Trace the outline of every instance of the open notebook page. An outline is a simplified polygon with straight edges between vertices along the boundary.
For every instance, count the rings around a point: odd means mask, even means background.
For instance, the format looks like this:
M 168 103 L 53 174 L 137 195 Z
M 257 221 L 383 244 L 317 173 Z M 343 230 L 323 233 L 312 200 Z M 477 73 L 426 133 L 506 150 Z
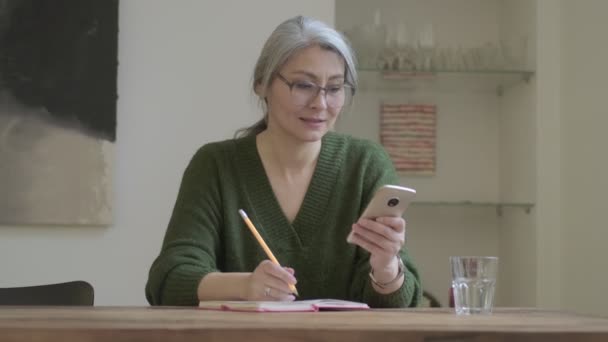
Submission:
M 369 309 L 368 304 L 342 300 L 328 299 L 318 299 L 314 300 L 305 300 L 289 302 L 271 301 L 201 301 L 198 308 L 215 310 L 238 311 L 267 312 L 310 312 L 328 310 L 362 310 Z

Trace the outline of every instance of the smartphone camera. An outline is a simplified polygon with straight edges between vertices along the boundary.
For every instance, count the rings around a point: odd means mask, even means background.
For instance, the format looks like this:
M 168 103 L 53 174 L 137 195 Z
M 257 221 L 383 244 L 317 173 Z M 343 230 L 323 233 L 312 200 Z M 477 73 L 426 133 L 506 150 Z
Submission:
M 390 198 L 387 203 L 388 206 L 390 207 L 394 207 L 398 205 L 399 203 L 399 199 L 397 198 Z

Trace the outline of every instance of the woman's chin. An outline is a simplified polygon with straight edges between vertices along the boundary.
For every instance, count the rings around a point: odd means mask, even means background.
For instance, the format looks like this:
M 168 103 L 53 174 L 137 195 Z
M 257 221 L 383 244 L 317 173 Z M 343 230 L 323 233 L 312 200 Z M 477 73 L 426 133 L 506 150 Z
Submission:
M 323 129 L 325 130 L 319 130 L 303 132 L 299 134 L 300 140 L 307 142 L 313 142 L 320 141 L 327 132 L 327 130 Z

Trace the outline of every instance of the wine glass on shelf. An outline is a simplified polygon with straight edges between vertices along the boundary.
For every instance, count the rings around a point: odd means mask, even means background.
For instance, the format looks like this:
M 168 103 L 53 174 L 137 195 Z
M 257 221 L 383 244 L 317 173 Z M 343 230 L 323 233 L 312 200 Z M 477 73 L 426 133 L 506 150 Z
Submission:
M 416 68 L 419 70 L 431 70 L 431 61 L 433 53 L 435 47 L 434 42 L 434 30 L 432 24 L 425 24 L 421 29 L 418 34 L 417 49 L 417 59 Z

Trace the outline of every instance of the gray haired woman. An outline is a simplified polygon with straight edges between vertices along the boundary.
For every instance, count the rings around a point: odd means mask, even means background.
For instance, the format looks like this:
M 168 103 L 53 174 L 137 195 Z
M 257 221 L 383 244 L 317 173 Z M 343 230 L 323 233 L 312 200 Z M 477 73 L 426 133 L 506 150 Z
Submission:
M 294 301 L 298 291 L 298 299 L 331 298 L 364 302 L 373 307 L 398 307 L 417 306 L 422 292 L 417 271 L 404 248 L 405 222 L 402 218 L 382 217 L 372 221 L 359 216 L 378 187 L 388 184 L 398 184 L 398 176 L 385 150 L 376 143 L 333 132 L 333 127 L 343 108 L 350 103 L 357 87 L 355 59 L 347 41 L 341 34 L 324 23 L 308 17 L 298 16 L 281 23 L 269 37 L 262 50 L 254 71 L 253 88 L 263 105 L 264 116 L 261 121 L 239 132 L 234 139 L 206 144 L 196 152 L 186 169 L 160 254 L 151 266 L 146 291 L 147 300 L 154 305 L 196 305 L 203 300 L 261 300 Z M 240 209 L 245 211 L 281 265 L 271 262 L 239 214 Z

